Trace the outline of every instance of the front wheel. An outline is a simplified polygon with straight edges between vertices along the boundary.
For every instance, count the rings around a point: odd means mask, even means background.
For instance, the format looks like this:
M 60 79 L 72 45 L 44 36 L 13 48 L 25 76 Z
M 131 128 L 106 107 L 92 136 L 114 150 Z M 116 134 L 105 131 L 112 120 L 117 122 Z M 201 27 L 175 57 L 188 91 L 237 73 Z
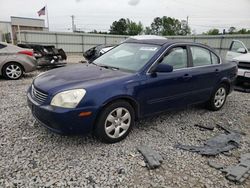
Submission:
M 218 86 L 213 93 L 208 103 L 208 108 L 211 110 L 216 111 L 222 108 L 225 103 L 227 96 L 227 89 L 226 85 L 222 84 Z
M 106 143 L 114 143 L 120 141 L 126 137 L 129 133 L 131 129 L 134 124 L 135 119 L 134 110 L 132 106 L 128 103 L 125 101 L 117 101 L 107 106 L 101 113 L 97 121 L 97 123 L 94 132 L 98 139 Z

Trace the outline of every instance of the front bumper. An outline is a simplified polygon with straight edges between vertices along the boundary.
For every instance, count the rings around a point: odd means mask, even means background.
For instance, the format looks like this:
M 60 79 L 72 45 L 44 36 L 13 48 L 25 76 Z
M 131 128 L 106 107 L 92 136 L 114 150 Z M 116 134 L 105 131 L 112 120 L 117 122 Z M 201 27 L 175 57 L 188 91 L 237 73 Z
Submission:
M 27 94 L 27 99 L 28 105 L 31 110 L 33 115 L 38 122 L 39 122 L 45 127 L 49 129 L 53 132 L 64 135 L 81 135 L 86 134 L 92 131 L 93 129 L 95 118 L 97 113 L 96 112 L 96 108 L 92 107 L 88 107 L 72 109 L 67 109 L 63 108 L 53 107 L 49 105 L 39 105 L 31 96 L 29 92 Z M 91 116 L 85 117 L 81 117 L 80 118 L 79 113 L 85 111 L 90 111 L 92 112 Z
M 239 68 L 238 70 L 238 74 L 237 81 L 240 82 L 246 82 L 250 83 L 250 70 L 246 69 Z

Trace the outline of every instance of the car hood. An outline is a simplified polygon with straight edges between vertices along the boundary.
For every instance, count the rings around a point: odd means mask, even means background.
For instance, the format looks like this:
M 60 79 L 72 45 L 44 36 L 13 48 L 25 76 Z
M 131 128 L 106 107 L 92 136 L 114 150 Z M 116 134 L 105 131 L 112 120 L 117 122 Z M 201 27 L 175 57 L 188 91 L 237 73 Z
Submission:
M 248 54 L 241 55 L 237 57 L 236 56 L 233 60 L 245 62 L 250 62 L 250 53 L 246 53 Z
M 42 91 L 49 93 L 52 92 L 52 93 L 60 90 L 64 90 L 78 88 L 86 88 L 94 85 L 101 84 L 105 82 L 122 78 L 132 75 L 130 74 L 132 73 L 128 73 L 117 70 L 112 70 L 99 67 L 95 65 L 86 64 L 79 64 L 77 65 L 72 65 L 65 67 L 56 69 L 43 73 L 36 78 L 33 82 L 34 86 Z

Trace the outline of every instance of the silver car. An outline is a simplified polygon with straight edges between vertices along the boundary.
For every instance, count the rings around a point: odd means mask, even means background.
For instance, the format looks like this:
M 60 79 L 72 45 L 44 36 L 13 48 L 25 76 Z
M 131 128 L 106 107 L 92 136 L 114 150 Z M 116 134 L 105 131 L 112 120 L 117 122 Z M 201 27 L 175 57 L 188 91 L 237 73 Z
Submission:
M 33 50 L 28 49 L 24 49 L 17 46 L 1 42 L 0 43 L 0 75 L 1 75 L 8 79 L 15 80 L 19 79 L 23 75 L 24 71 L 25 73 L 30 72 L 36 70 L 36 66 L 37 64 L 36 60 L 33 56 Z

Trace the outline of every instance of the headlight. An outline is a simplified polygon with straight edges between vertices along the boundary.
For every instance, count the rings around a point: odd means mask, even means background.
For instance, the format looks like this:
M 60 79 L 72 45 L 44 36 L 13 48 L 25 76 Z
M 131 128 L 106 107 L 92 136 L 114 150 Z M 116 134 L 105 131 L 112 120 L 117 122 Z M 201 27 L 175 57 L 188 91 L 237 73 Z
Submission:
M 86 94 L 86 90 L 84 89 L 73 89 L 75 90 L 70 90 L 59 93 L 54 96 L 51 102 L 51 105 L 54 106 L 66 108 L 75 108 L 79 103 L 85 95 Z

